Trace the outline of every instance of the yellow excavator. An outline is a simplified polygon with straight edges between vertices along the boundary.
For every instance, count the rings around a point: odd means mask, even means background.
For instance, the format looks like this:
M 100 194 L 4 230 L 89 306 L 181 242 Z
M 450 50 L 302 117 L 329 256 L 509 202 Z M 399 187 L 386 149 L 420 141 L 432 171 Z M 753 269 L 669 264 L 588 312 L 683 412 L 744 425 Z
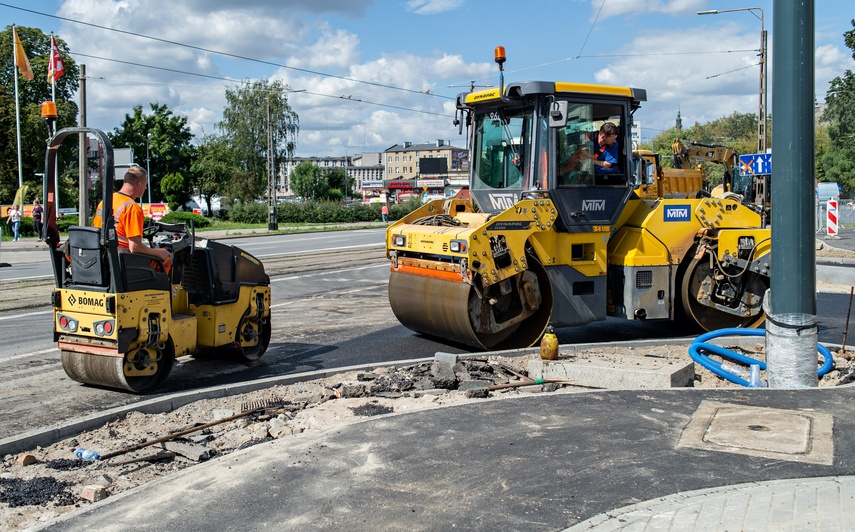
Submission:
M 633 115 L 646 99 L 646 91 L 634 88 L 547 81 L 505 83 L 501 73 L 498 87 L 458 95 L 456 124 L 470 136 L 470 199 L 434 200 L 391 225 L 387 231 L 387 255 L 390 261 L 388 296 L 392 310 L 402 324 L 417 332 L 484 349 L 506 349 L 533 346 L 551 323 L 554 327 L 581 326 L 610 316 L 634 320 L 679 320 L 691 329 L 711 330 L 728 327 L 756 327 L 765 320 L 761 302 L 770 278 L 770 230 L 762 227 L 760 215 L 733 193 L 717 197 L 640 197 L 635 190 L 651 171 L 644 159 L 632 156 L 630 134 Z M 605 122 L 618 126 L 617 164 L 607 169 L 595 164 L 596 133 Z M 496 48 L 496 62 L 503 71 L 504 49 Z
M 88 128 L 65 128 L 50 137 L 48 142 L 44 183 L 45 226 L 43 235 L 50 255 L 56 287 L 51 298 L 54 316 L 54 338 L 60 350 L 63 369 L 74 381 L 141 393 L 152 391 L 163 385 L 178 357 L 216 352 L 233 354 L 239 361 L 256 361 L 265 353 L 271 338 L 270 305 L 270 280 L 259 260 L 240 248 L 195 237 L 194 231 L 183 224 L 154 223 L 144 230 L 143 236 L 151 246 L 167 249 L 171 256 L 171 269 L 149 255 L 119 251 L 114 217 L 105 215 L 102 228 L 75 225 L 68 227 L 68 238 L 63 243 L 58 227 L 54 176 L 57 169 L 57 155 L 63 139 L 71 135 L 87 134 L 99 142 L 103 154 L 102 195 L 104 212 L 112 212 L 114 163 L 112 146 L 104 131 Z

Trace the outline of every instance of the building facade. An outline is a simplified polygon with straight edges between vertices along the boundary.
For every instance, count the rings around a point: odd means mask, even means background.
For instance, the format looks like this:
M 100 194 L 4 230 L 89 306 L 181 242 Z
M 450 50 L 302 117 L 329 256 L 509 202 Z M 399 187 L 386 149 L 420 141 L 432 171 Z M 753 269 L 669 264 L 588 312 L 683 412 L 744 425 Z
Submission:
M 277 199 L 281 201 L 296 197 L 290 186 L 290 176 L 294 169 L 300 164 L 307 161 L 322 169 L 342 168 L 352 180 L 354 193 L 357 198 L 364 193 L 362 189 L 366 188 L 371 191 L 381 189 L 384 178 L 385 167 L 381 162 L 383 156 L 379 152 L 358 154 L 351 156 L 307 157 L 293 157 L 282 163 L 280 170 L 280 178 L 277 184 Z
M 414 195 L 433 197 L 449 197 L 468 185 L 468 150 L 454 146 L 447 140 L 437 140 L 429 143 L 415 144 L 407 142 L 390 147 L 383 153 L 386 172 L 384 186 L 392 200 L 399 202 L 405 201 Z
M 290 175 L 299 164 L 308 161 L 322 169 L 343 168 L 352 180 L 355 199 L 361 197 L 364 202 L 379 201 L 385 193 L 387 200 L 397 202 L 405 201 L 414 195 L 433 197 L 450 197 L 468 186 L 468 150 L 452 146 L 450 141 L 437 140 L 420 144 L 409 142 L 394 145 L 383 152 L 367 152 L 351 156 L 309 157 L 294 157 L 286 160 L 280 167 L 280 176 L 276 186 L 277 201 L 283 201 L 296 196 L 290 186 Z

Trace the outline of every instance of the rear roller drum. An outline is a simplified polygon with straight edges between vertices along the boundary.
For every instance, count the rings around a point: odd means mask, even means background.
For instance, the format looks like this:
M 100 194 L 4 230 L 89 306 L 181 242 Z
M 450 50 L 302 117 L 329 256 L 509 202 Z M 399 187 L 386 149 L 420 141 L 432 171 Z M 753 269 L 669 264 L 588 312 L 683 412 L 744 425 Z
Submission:
M 699 258 L 695 258 L 690 262 L 683 275 L 681 298 L 683 312 L 688 320 L 707 332 L 724 328 L 751 328 L 760 326 L 765 320 L 765 315 L 762 311 L 762 299 L 768 287 L 768 279 L 746 271 L 741 278 L 729 278 L 712 268 L 709 251 Z M 725 307 L 733 312 L 728 312 Z
M 63 368 L 68 376 L 75 381 L 88 384 L 126 390 L 136 393 L 144 393 L 152 391 L 163 385 L 174 364 L 174 353 L 170 343 L 159 346 L 135 348 L 124 357 L 82 353 L 63 350 L 61 354 Z

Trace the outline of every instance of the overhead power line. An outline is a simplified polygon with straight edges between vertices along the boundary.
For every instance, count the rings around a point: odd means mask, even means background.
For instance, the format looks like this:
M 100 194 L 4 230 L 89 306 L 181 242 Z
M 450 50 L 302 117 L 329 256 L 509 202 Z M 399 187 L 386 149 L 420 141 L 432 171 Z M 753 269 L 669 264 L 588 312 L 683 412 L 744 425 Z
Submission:
M 135 32 L 113 28 L 60 16 L 41 12 L 0 2 L 0 6 L 27 12 L 42 16 L 122 34 L 195 50 L 240 60 L 248 61 L 290 70 L 362 84 L 444 99 L 453 99 L 453 98 L 419 90 L 400 87 L 317 71 L 292 66 L 207 48 L 147 35 Z
M 245 84 L 246 80 L 241 80 L 230 78 L 180 70 L 103 57 L 74 52 L 71 55 L 124 64 L 139 67 L 165 71 L 210 79 L 238 84 Z M 333 95 L 313 92 L 303 89 L 293 89 L 287 92 L 297 92 L 321 97 L 345 100 L 376 106 L 436 116 L 451 116 L 446 114 L 387 104 L 356 98 L 349 95 Z M 135 80 L 116 78 L 89 76 L 89 79 L 98 79 L 106 81 L 120 81 L 138 83 L 176 85 L 174 82 L 162 82 L 151 80 Z

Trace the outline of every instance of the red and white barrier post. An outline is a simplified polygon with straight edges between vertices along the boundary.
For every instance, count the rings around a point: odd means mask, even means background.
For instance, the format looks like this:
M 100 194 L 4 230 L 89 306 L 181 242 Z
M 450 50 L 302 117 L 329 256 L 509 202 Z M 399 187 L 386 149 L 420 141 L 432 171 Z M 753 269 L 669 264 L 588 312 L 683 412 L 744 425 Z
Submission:
M 838 200 L 829 200 L 827 203 L 827 223 L 826 227 L 828 236 L 838 236 Z

